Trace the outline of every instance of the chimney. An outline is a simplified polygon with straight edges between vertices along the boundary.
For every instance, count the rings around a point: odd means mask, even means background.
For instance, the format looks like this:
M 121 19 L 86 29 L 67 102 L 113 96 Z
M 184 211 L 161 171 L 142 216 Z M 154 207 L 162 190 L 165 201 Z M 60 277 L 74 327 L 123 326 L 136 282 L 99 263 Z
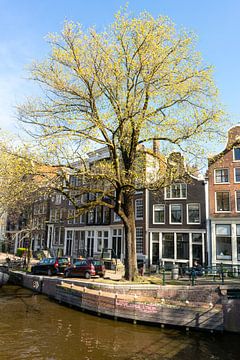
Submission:
M 240 144 L 240 125 L 237 125 L 237 126 L 230 128 L 228 132 L 228 139 L 227 148 L 231 149 L 235 144 L 238 145 Z
M 160 153 L 160 141 L 155 139 L 153 139 L 153 153 L 158 154 Z

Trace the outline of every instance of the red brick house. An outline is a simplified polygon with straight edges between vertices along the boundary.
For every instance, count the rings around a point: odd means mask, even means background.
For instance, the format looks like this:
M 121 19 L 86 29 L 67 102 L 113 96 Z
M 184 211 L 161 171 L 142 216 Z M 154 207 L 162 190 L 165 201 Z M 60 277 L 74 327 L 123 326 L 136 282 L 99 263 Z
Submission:
M 209 159 L 208 171 L 209 187 L 209 219 L 210 223 L 209 232 L 209 261 L 214 266 L 221 263 L 226 266 L 232 267 L 236 269 L 240 262 L 240 125 L 231 128 L 228 132 L 228 139 L 226 147 L 222 152 Z

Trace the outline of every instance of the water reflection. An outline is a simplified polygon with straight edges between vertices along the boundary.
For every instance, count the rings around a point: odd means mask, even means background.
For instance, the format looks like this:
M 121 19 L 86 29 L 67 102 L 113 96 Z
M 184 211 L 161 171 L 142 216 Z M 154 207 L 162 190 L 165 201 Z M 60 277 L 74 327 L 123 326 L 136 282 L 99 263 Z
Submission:
M 148 360 L 167 359 L 182 360 L 218 359 L 231 360 L 238 359 L 238 335 L 220 334 L 214 336 L 208 333 L 186 333 L 182 331 L 161 329 L 157 327 L 150 327 L 115 321 L 97 317 L 62 306 L 41 295 L 36 295 L 29 291 L 18 287 L 8 286 L 0 289 L 0 360 L 38 359 L 51 360 L 73 359 L 98 360 L 102 359 L 137 360 Z

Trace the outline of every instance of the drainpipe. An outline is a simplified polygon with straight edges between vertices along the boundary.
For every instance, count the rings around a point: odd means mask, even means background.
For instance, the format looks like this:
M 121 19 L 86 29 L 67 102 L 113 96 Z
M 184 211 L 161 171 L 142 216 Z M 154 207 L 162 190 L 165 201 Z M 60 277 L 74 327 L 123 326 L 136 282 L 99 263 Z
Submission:
M 150 254 L 151 248 L 150 250 L 149 229 L 149 190 L 147 189 L 145 189 L 145 243 L 146 259 L 149 265 L 150 265 Z
M 211 230 L 211 221 L 209 217 L 209 196 L 208 189 L 209 191 L 208 185 L 208 181 L 206 180 L 204 181 L 205 191 L 205 202 L 206 220 L 206 238 L 208 257 L 208 266 L 212 266 L 212 247 Z

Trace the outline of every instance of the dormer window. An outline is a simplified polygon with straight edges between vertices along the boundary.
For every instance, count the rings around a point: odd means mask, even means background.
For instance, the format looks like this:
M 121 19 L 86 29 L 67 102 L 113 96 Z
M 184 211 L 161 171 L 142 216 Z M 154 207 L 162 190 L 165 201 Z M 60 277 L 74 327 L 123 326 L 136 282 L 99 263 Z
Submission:
M 236 147 L 238 148 L 234 148 L 233 151 L 233 157 L 235 161 L 240 161 L 240 147 Z
M 169 187 L 165 188 L 165 199 L 186 199 L 187 197 L 187 185 L 183 183 L 177 183 L 175 184 L 174 184 Z

